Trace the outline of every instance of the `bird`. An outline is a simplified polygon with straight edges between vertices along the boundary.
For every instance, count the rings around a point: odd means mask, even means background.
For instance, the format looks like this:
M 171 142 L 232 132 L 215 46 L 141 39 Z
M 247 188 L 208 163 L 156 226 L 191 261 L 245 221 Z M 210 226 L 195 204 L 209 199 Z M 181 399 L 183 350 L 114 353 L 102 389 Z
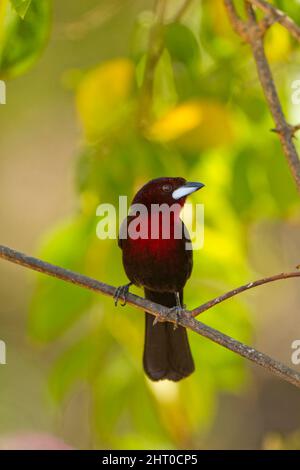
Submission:
M 144 289 L 145 298 L 152 301 L 175 310 L 178 317 L 184 311 L 183 298 L 183 289 L 192 272 L 193 260 L 193 253 L 191 249 L 187 249 L 187 245 L 190 241 L 188 231 L 180 217 L 180 213 L 189 195 L 202 188 L 205 184 L 196 182 L 187 182 L 183 177 L 162 177 L 150 180 L 136 193 L 131 204 L 129 214 L 120 226 L 118 244 L 122 251 L 122 259 L 125 272 L 130 282 L 117 288 L 114 297 L 116 306 L 121 298 L 125 306 L 131 284 Z M 144 370 L 149 379 L 156 381 L 167 379 L 176 382 L 188 376 L 194 371 L 195 367 L 188 340 L 186 329 L 180 325 L 174 325 L 170 322 L 153 320 L 153 315 L 146 312 L 143 363 Z

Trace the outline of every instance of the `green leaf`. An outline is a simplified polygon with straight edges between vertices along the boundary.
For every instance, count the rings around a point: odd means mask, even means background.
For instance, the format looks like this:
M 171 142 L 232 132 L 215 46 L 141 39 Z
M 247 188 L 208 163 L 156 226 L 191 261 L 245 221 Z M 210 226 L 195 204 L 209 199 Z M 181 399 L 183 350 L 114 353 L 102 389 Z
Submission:
M 48 39 L 50 20 L 50 4 L 49 0 L 31 0 L 29 9 L 27 4 L 27 14 L 23 20 L 9 2 L 3 4 L 0 9 L 0 77 L 5 79 L 17 76 L 27 71 L 29 67 L 33 65 L 39 56 Z
M 167 143 L 176 143 L 180 148 L 190 150 L 190 151 L 216 147 L 224 145 L 229 145 L 233 140 L 233 117 L 230 109 L 223 104 L 216 101 L 208 100 L 190 100 L 172 108 L 155 121 L 149 129 L 149 137 L 155 141 Z
M 172 107 L 177 103 L 177 95 L 174 78 L 174 74 L 170 54 L 166 48 L 163 52 L 155 70 L 153 88 L 153 109 L 155 116 L 159 116 L 165 111 L 166 111 Z
M 10 0 L 14 8 L 21 18 L 24 19 L 25 16 L 29 8 L 32 1 L 33 0 Z
M 196 39 L 194 35 L 190 29 L 186 26 L 182 24 L 178 23 L 172 23 L 167 25 L 165 29 L 165 40 L 166 46 L 173 60 L 181 62 L 186 64 L 190 64 L 197 59 L 199 59 L 199 47 Z

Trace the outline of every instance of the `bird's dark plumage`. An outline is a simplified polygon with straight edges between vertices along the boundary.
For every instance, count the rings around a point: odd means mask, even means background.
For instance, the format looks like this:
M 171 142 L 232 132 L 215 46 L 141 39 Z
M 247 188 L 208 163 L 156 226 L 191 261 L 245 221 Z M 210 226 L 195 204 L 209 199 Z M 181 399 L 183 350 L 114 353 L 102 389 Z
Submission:
M 144 233 L 142 238 L 133 238 L 130 233 L 130 223 L 137 223 L 137 214 L 129 215 L 122 225 L 120 232 L 119 245 L 123 253 L 123 263 L 125 271 L 130 281 L 134 284 L 144 288 L 146 298 L 164 306 L 171 307 L 176 306 L 176 293 L 178 293 L 182 304 L 183 300 L 183 289 L 192 272 L 192 251 L 186 248 L 186 243 L 189 239 L 186 229 L 180 217 L 180 210 L 183 206 L 187 195 L 203 186 L 197 183 L 188 183 L 182 178 L 159 178 L 148 183 L 134 196 L 133 204 L 142 204 L 150 211 L 145 215 L 138 213 L 139 223 L 136 227 Z M 153 316 L 146 313 L 145 341 L 143 361 L 145 371 L 149 378 L 155 381 L 163 379 L 177 381 L 191 374 L 194 370 L 194 364 L 188 341 L 186 329 L 179 326 L 174 331 L 173 324 L 166 322 L 159 322 L 153 326 Z M 155 220 L 151 217 L 150 210 L 153 204 L 165 204 L 169 207 L 177 203 L 177 207 L 167 221 L 170 230 L 168 238 L 164 238 L 162 228 L 165 216 L 161 214 Z M 156 236 L 153 236 L 152 228 L 156 228 Z M 127 238 L 123 238 L 125 232 Z

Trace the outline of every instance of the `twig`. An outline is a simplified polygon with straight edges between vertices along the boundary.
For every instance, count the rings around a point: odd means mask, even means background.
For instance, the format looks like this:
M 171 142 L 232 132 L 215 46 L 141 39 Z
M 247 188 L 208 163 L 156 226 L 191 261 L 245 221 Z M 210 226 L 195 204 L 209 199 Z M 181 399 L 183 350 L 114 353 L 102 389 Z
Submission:
M 269 3 L 263 0 L 248 0 L 251 4 L 257 7 L 266 14 L 266 16 L 273 22 L 271 23 L 277 22 L 287 29 L 296 40 L 300 41 L 300 28 L 289 16 L 279 9 L 275 7 Z
M 292 126 L 292 130 L 293 136 L 300 130 L 300 124 Z
M 284 380 L 300 388 L 300 374 L 296 371 L 273 359 L 265 354 L 234 339 L 196 320 L 194 316 L 207 310 L 233 296 L 238 294 L 243 291 L 262 284 L 292 277 L 300 277 L 300 272 L 281 274 L 254 282 L 241 287 L 207 303 L 191 311 L 187 311 L 180 317 L 179 324 L 201 335 L 268 370 Z M 79 286 L 112 297 L 116 291 L 114 287 L 80 274 L 62 268 L 43 261 L 39 259 L 31 257 L 7 247 L 0 245 L 0 258 L 22 266 Z M 165 321 L 176 323 L 177 319 L 176 313 L 171 309 L 142 298 L 132 294 L 128 295 L 127 303 L 141 310 L 147 311 Z
M 234 4 L 233 1 L 229 0 L 224 0 L 224 4 L 227 11 L 228 16 L 232 26 L 235 32 L 238 34 L 246 41 L 248 40 L 248 33 L 247 29 L 246 24 L 239 16 L 236 9 Z
M 241 286 L 211 300 L 200 306 L 196 308 L 191 312 L 194 317 L 199 315 L 211 308 L 226 300 L 239 294 L 250 289 L 269 283 L 274 282 L 281 280 L 293 278 L 300 277 L 300 271 L 296 271 L 294 272 L 286 273 L 282 273 L 254 281 Z
M 269 18 L 263 27 L 256 19 L 252 4 L 263 6 L 269 13 L 268 3 L 257 0 L 250 0 L 245 2 L 247 11 L 248 21 L 243 21 L 239 16 L 235 8 L 233 0 L 224 0 L 225 7 L 234 30 L 250 45 L 254 57 L 259 78 L 267 103 L 276 125 L 276 132 L 278 133 L 282 147 L 298 190 L 300 194 L 300 161 L 293 139 L 295 132 L 300 128 L 297 126 L 293 126 L 288 123 L 283 112 L 279 97 L 271 70 L 265 53 L 264 42 L 264 33 L 266 28 L 266 24 L 271 24 L 274 17 L 273 9 L 271 9 L 273 17 Z M 283 24 L 291 26 L 292 22 L 287 20 L 286 16 Z M 295 23 L 292 29 L 295 35 L 296 27 Z M 278 16 L 279 11 L 275 9 Z

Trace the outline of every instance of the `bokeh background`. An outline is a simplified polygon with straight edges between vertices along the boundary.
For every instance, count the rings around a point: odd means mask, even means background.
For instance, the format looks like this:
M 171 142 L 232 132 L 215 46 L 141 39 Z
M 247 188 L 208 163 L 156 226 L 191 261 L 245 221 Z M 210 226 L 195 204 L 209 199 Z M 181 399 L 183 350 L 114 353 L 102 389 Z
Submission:
M 193 0 L 179 21 L 173 20 L 183 1 L 167 0 L 160 27 L 154 12 L 160 11 L 165 1 L 131 0 L 75 0 L 71 2 L 40 0 L 0 0 L 0 77 L 7 83 L 7 105 L 0 105 L 0 217 L 1 243 L 118 286 L 126 282 L 116 241 L 96 239 L 96 207 L 102 202 L 116 204 L 121 193 L 130 196 L 149 178 L 168 175 L 203 181 L 207 187 L 192 198 L 194 203 L 205 203 L 205 248 L 195 253 L 194 272 L 186 288 L 186 304 L 191 308 L 246 281 L 294 268 L 300 263 L 300 202 L 276 135 L 269 130 L 273 127 L 258 81 L 250 51 L 231 30 L 221 0 Z M 0 266 L 0 338 L 7 343 L 7 365 L 0 366 L 0 447 L 61 447 L 64 442 L 74 448 L 144 449 L 148 448 L 241 449 L 300 448 L 300 391 L 205 339 L 189 333 L 197 372 L 181 383 L 150 383 L 144 376 L 141 365 L 144 316 L 133 308 L 115 309 L 111 300 L 1 261 Z M 261 287 L 218 306 L 205 314 L 201 320 L 240 340 L 250 344 L 291 366 L 292 341 L 300 338 L 300 291 L 297 279 Z M 287 115 L 292 123 L 300 122 L 300 105 L 292 104 L 292 83 L 300 77 L 300 48 L 280 25 L 274 25 L 266 37 L 266 49 Z M 273 1 L 300 23 L 299 1 L 293 0 Z M 162 52 L 156 66 L 151 68 L 151 58 L 158 47 Z

